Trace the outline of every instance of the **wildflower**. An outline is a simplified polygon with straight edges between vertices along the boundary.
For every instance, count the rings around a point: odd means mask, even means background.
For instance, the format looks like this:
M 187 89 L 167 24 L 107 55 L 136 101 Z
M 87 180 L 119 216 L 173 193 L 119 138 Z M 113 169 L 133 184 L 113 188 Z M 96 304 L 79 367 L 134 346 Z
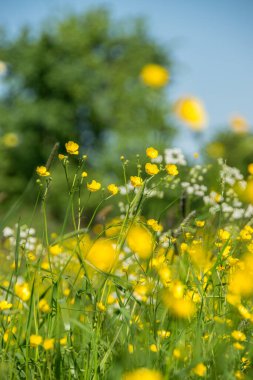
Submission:
M 144 84 L 148 85 L 148 86 L 157 88 L 162 87 L 166 85 L 169 79 L 169 72 L 163 67 L 157 64 L 148 64 L 143 67 L 141 71 L 140 76 Z
M 146 163 L 145 166 L 145 170 L 147 174 L 151 175 L 155 175 L 159 173 L 159 169 L 157 165 L 156 164 Z
M 101 238 L 96 240 L 94 244 L 91 247 L 86 256 L 86 260 L 95 267 L 101 271 L 106 272 L 110 272 L 113 266 L 116 262 L 118 257 L 114 246 L 111 241 L 103 238 Z
M 148 147 L 146 150 L 146 153 L 147 157 L 151 158 L 152 159 L 157 158 L 158 156 L 158 150 L 156 150 L 156 149 L 152 147 Z
M 158 329 L 157 334 L 160 338 L 166 339 L 164 338 L 169 338 L 171 334 L 171 332 L 169 331 L 163 330 L 159 330 Z
M 138 187 L 142 186 L 143 182 L 142 178 L 138 176 L 131 176 L 130 179 L 130 181 L 133 187 Z
M 126 240 L 128 245 L 132 252 L 137 254 L 140 258 L 144 259 L 148 259 L 151 255 L 153 251 L 154 242 L 153 237 L 149 230 L 143 226 L 136 224 L 135 223 L 130 229 L 127 235 L 127 236 Z
M 19 284 L 18 282 L 15 286 L 15 292 L 19 298 L 23 301 L 25 301 L 29 300 L 30 296 L 31 296 L 31 292 L 30 292 L 28 283 L 24 282 L 26 283 Z
M 194 97 L 183 97 L 178 100 L 175 105 L 175 112 L 179 119 L 186 123 L 190 128 L 196 131 L 200 131 L 206 126 L 207 122 L 207 117 L 206 112 L 204 106 L 200 100 Z
M 59 340 L 60 344 L 60 345 L 65 346 L 67 345 L 67 337 L 65 336 Z
M 119 188 L 114 184 L 111 184 L 107 186 L 108 191 L 113 195 L 115 195 L 119 192 Z
M 50 174 L 50 173 L 45 166 L 38 166 L 36 169 L 36 173 L 40 176 L 49 176 Z
M 221 240 L 225 240 L 225 241 L 229 239 L 230 237 L 230 233 L 227 231 L 223 229 L 221 229 L 218 231 L 218 235 Z
M 33 347 L 37 347 L 42 344 L 43 339 L 42 338 L 40 335 L 31 335 L 30 338 L 30 346 Z
M 79 153 L 79 145 L 76 143 L 72 141 L 68 141 L 65 145 L 65 146 L 67 153 L 71 154 L 72 155 L 78 155 Z
M 179 359 L 182 357 L 181 351 L 177 348 L 174 349 L 172 354 L 174 358 Z
M 8 148 L 12 148 L 16 147 L 19 143 L 19 138 L 17 134 L 12 132 L 4 134 L 2 138 L 1 138 L 3 145 L 4 145 Z
M 151 352 L 158 352 L 158 348 L 156 344 L 151 344 L 150 347 L 149 346 Z
M 175 176 L 179 174 L 177 167 L 175 164 L 167 164 L 165 168 L 166 168 L 167 173 L 170 175 Z
M 246 336 L 243 332 L 236 330 L 234 330 L 231 334 L 231 335 L 235 340 L 240 341 L 242 342 L 246 340 Z
M 244 350 L 244 346 L 238 342 L 234 342 L 236 343 L 233 343 L 234 348 L 238 350 Z
M 39 302 L 39 310 L 45 313 L 51 312 L 49 311 L 51 310 L 49 305 L 46 299 L 42 298 Z
M 172 314 L 180 318 L 186 319 L 189 318 L 195 314 L 195 306 L 192 300 L 191 299 L 183 298 L 176 298 L 174 294 L 169 291 L 166 291 L 163 296 L 163 300 L 165 305 Z
M 132 344 L 128 344 L 128 351 L 131 355 L 134 351 L 134 346 Z
M 67 156 L 62 154 L 58 154 L 58 157 L 60 161 L 64 161 L 62 160 L 67 159 Z
M 206 366 L 202 363 L 198 363 L 193 369 L 193 371 L 192 369 L 193 373 L 200 377 L 204 377 L 206 374 L 206 370 L 207 370 Z
M 237 380 L 244 380 L 245 379 L 245 375 L 241 371 L 237 370 L 234 374 L 234 375 L 236 379 Z
M 98 182 L 94 180 L 92 180 L 92 182 L 87 184 L 87 187 L 90 192 L 94 192 L 98 191 L 101 187 L 101 184 Z
M 196 226 L 202 228 L 200 227 L 204 227 L 205 223 L 205 221 L 198 220 L 195 222 Z
M 44 340 L 43 347 L 45 350 L 49 350 L 54 349 L 54 345 L 55 339 L 53 338 L 47 338 Z
M 62 245 L 61 247 L 59 244 L 56 244 L 54 245 L 50 247 L 49 246 L 49 251 L 52 255 L 56 256 L 62 253 L 63 251 Z
M 101 312 L 105 312 L 106 310 L 106 308 L 104 304 L 100 301 L 100 302 L 97 303 L 97 307 Z
M 194 152 L 193 155 L 194 158 L 197 159 L 199 158 L 199 153 L 198 152 Z
M 2 300 L 1 302 L 0 300 L 0 311 L 7 310 L 11 308 L 12 308 L 13 305 L 12 304 L 7 302 L 6 300 Z
M 88 173 L 85 171 L 84 170 L 81 174 L 81 177 L 84 178 L 88 176 Z
M 161 373 L 162 372 L 160 372 L 156 370 L 145 368 L 140 368 L 129 372 L 125 373 L 122 378 L 122 380 L 162 380 L 164 379 Z
M 240 115 L 234 115 L 230 120 L 230 125 L 234 132 L 239 133 L 245 133 L 248 131 L 249 127 L 249 125 L 246 119 Z
M 249 173 L 249 174 L 253 175 L 253 163 L 250 163 L 247 168 Z
M 153 219 L 149 219 L 147 222 L 148 225 L 151 226 L 152 229 L 156 232 L 161 232 L 163 230 L 163 226 L 159 224 L 157 220 Z

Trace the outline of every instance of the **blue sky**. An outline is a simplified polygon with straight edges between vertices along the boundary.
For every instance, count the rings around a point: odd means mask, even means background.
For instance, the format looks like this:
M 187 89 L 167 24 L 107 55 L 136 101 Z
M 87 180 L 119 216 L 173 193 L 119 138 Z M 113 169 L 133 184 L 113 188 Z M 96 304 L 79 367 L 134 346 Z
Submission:
M 253 0 L 247 0 L 124 0 L 10 0 L 1 2 L 0 11 L 0 24 L 5 27 L 10 34 L 16 34 L 21 26 L 27 24 L 35 28 L 49 17 L 59 18 L 71 12 L 80 12 L 99 5 L 108 5 L 116 19 L 120 18 L 142 16 L 146 18 L 150 32 L 157 40 L 172 50 L 177 63 L 175 70 L 175 77 L 169 93 L 170 98 L 174 99 L 183 94 L 192 94 L 202 99 L 206 105 L 210 122 L 208 135 L 214 130 L 226 124 L 231 115 L 238 113 L 246 117 L 252 126 L 253 123 L 253 52 L 252 44 L 253 38 L 253 25 L 252 21 L 253 9 Z

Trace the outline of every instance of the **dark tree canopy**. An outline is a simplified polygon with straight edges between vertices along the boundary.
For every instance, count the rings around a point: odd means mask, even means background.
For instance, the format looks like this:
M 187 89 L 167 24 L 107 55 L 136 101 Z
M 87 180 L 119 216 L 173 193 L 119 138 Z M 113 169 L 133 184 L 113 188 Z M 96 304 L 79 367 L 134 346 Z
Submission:
M 170 69 L 171 65 L 167 52 L 150 38 L 141 20 L 124 24 L 114 21 L 105 9 L 88 12 L 83 15 L 70 17 L 49 28 L 45 28 L 36 36 L 24 29 L 15 40 L 8 40 L 2 37 L 0 43 L 0 59 L 7 63 L 8 69 L 4 79 L 5 89 L 0 102 L 0 135 L 8 142 L 9 134 L 15 133 L 17 144 L 1 144 L 0 153 L 0 169 L 3 180 L 1 184 L 0 192 L 21 192 L 37 165 L 45 162 L 54 143 L 58 140 L 61 144 L 70 139 L 76 140 L 92 156 L 103 170 L 112 170 L 114 160 L 122 153 L 138 152 L 148 144 L 153 143 L 161 146 L 170 141 L 173 131 L 168 121 L 169 109 L 166 98 L 166 89 L 148 87 L 140 79 L 140 72 L 143 66 L 149 63 L 156 63 Z

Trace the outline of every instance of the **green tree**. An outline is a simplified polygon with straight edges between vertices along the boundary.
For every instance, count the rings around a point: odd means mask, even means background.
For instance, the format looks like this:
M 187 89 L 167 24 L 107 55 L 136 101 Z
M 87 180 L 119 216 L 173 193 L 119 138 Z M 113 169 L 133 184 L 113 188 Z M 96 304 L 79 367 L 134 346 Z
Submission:
M 19 36 L 15 40 L 6 38 L 3 33 L 0 38 L 0 59 L 7 63 L 8 70 L 4 78 L 5 88 L 0 101 L 0 135 L 1 140 L 0 157 L 0 165 L 1 179 L 0 192 L 5 197 L 21 193 L 37 165 L 45 163 L 52 147 L 58 140 L 63 150 L 64 142 L 72 139 L 77 141 L 99 169 L 105 174 L 114 169 L 114 163 L 121 154 L 137 153 L 147 145 L 152 143 L 162 147 L 170 141 L 173 131 L 168 119 L 169 109 L 166 97 L 166 88 L 153 88 L 146 85 L 140 80 L 140 72 L 143 66 L 149 63 L 159 64 L 170 70 L 171 62 L 166 51 L 150 37 L 143 22 L 139 20 L 123 23 L 114 21 L 106 9 L 98 9 L 79 16 L 71 16 L 64 20 L 43 29 L 37 35 L 26 29 L 21 31 Z

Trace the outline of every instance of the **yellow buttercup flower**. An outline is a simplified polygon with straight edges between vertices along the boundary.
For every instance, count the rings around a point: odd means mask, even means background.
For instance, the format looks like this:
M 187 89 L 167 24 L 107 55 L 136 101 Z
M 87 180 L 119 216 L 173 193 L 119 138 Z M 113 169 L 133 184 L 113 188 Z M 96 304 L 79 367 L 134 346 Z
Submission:
M 157 158 L 158 156 L 158 150 L 152 147 L 149 147 L 146 149 L 146 153 L 147 157 L 151 158 L 152 159 Z
M 125 373 L 122 378 L 122 380 L 162 380 L 164 379 L 161 373 L 162 372 L 160 372 L 156 370 L 144 368 L 140 368 L 133 371 Z
M 130 177 L 130 181 L 132 185 L 132 186 L 137 187 L 138 187 L 142 186 L 143 182 L 142 178 L 138 176 L 132 176 Z
M 48 338 L 44 340 L 43 347 L 45 350 L 49 350 L 54 349 L 54 345 L 55 339 L 53 338 Z
M 246 335 L 242 332 L 238 330 L 233 330 L 235 331 L 232 331 L 231 335 L 235 340 L 240 341 L 242 342 L 246 340 Z
M 249 174 L 253 175 L 253 163 L 251 163 L 249 164 L 247 169 L 248 169 Z
M 98 182 L 94 180 L 92 180 L 92 182 L 87 184 L 87 186 L 88 190 L 92 192 L 96 192 L 96 191 L 100 190 L 101 186 L 102 185 Z
M 239 133 L 246 133 L 249 129 L 249 125 L 246 119 L 240 115 L 236 115 L 232 117 L 230 121 L 230 125 L 234 132 Z
M 108 191 L 113 195 L 115 195 L 119 192 L 119 188 L 114 184 L 111 184 L 107 186 Z
M 65 146 L 67 153 L 74 155 L 78 155 L 79 153 L 79 145 L 76 143 L 72 141 L 70 141 L 66 143 Z
M 38 166 L 36 169 L 36 173 L 40 176 L 49 176 L 50 174 L 50 173 L 45 166 Z
M 81 174 L 81 177 L 84 178 L 88 176 L 88 173 L 85 171 L 84 170 Z
M 169 79 L 169 72 L 163 67 L 157 64 L 147 64 L 142 68 L 141 73 L 140 75 L 143 82 L 148 86 L 157 88 L 165 86 L 168 83 Z
M 163 226 L 159 224 L 157 220 L 153 219 L 149 219 L 147 222 L 148 225 L 156 232 L 161 232 L 163 230 Z
M 110 272 L 113 267 L 117 261 L 118 255 L 114 246 L 111 240 L 103 239 L 105 238 L 99 238 L 101 239 L 97 239 L 88 252 L 86 256 L 86 260 L 101 271 L 106 272 Z
M 176 103 L 174 108 L 176 114 L 180 120 L 181 120 L 192 129 L 196 131 L 200 131 L 206 126 L 207 122 L 207 117 L 206 112 L 204 106 L 200 100 L 194 97 L 181 97 Z
M 153 251 L 154 242 L 153 237 L 149 230 L 143 226 L 142 225 L 134 224 L 130 229 L 127 235 L 127 243 L 132 252 L 137 254 L 140 258 L 144 259 L 148 259 L 151 255 Z
M 0 311 L 7 310 L 11 308 L 12 308 L 12 304 L 7 302 L 6 300 L 2 300 L 1 302 L 0 300 Z
M 28 283 L 24 282 L 26 283 L 19 284 L 17 283 L 14 288 L 15 292 L 19 298 L 23 301 L 28 301 L 31 295 L 31 294 Z
M 31 335 L 30 338 L 30 346 L 33 347 L 37 347 L 42 344 L 43 339 L 42 338 L 40 335 Z
M 167 164 L 165 168 L 166 168 L 167 173 L 170 175 L 175 176 L 179 174 L 177 166 L 174 164 Z
M 159 173 L 159 169 L 157 165 L 156 164 L 146 163 L 145 166 L 145 170 L 147 174 L 151 175 L 155 175 Z
M 204 377 L 206 374 L 207 369 L 205 365 L 203 363 L 199 363 L 193 368 L 192 372 L 193 370 L 193 373 L 200 377 Z
M 59 342 L 60 342 L 60 345 L 65 346 L 67 345 L 67 337 L 65 336 L 62 338 L 61 338 Z
M 205 223 L 205 221 L 198 220 L 195 222 L 196 226 L 202 228 L 200 227 L 204 227 Z
M 44 299 L 44 298 L 40 300 L 39 303 L 39 310 L 43 312 L 44 313 L 48 313 L 52 310 L 51 309 L 46 299 Z

